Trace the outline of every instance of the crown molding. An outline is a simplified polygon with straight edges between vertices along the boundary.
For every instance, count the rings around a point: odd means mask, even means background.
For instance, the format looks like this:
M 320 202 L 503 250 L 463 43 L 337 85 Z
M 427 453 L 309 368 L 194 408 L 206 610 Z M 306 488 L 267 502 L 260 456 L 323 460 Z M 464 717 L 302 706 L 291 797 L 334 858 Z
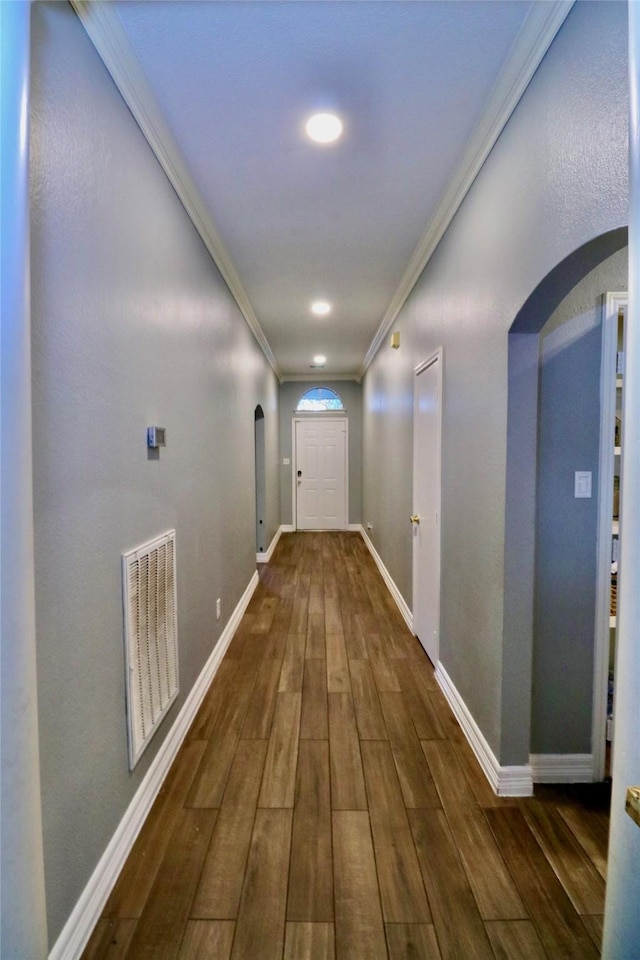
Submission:
M 444 234 L 535 73 L 539 65 L 576 0 L 554 0 L 550 2 L 534 1 L 492 91 L 491 95 L 468 143 L 462 158 L 451 179 L 426 231 L 417 246 L 400 283 L 367 352 L 360 374 L 363 377 Z
M 281 382 L 292 377 L 281 377 L 275 356 L 261 327 L 234 265 L 185 164 L 177 143 L 166 123 L 110 0 L 70 0 L 82 24 L 202 239 L 266 358 Z M 401 281 L 370 345 L 359 373 L 345 378 L 361 380 L 436 248 L 573 5 L 574 0 L 554 0 L 547 2 L 535 1 L 530 10 L 459 164 L 426 231 L 415 249 Z M 311 376 L 301 375 L 294 379 L 316 379 Z
M 179 147 L 164 119 L 112 3 L 107 0 L 97 3 L 92 0 L 71 0 L 71 4 L 119 91 L 168 178 L 221 274 L 246 321 L 276 375 L 280 376 L 276 359 L 257 318 L 230 256 L 208 212 L 200 194 L 185 164 Z
M 289 374 L 280 376 L 280 382 L 309 382 L 328 383 L 334 381 L 354 381 L 359 383 L 361 379 L 359 374 L 355 373 L 353 374 L 328 374 L 324 376 L 320 376 L 309 374 Z

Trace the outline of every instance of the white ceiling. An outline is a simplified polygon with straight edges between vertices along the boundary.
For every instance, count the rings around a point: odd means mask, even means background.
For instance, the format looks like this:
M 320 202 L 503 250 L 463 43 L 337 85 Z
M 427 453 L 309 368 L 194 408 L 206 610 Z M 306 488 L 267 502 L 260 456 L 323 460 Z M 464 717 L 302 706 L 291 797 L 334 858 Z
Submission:
M 196 212 L 203 235 L 280 377 L 309 374 L 314 353 L 327 355 L 324 377 L 358 375 L 389 326 L 482 161 L 571 5 L 514 0 L 426 0 L 278 0 L 151 0 L 98 5 L 109 14 L 109 38 L 102 27 L 86 25 L 98 4 L 74 4 L 137 118 L 157 116 L 154 133 Z M 316 146 L 304 134 L 304 121 L 313 111 L 329 108 L 340 113 L 346 129 L 341 140 L 331 146 Z M 316 319 L 309 310 L 311 300 L 322 297 L 334 304 L 331 316 Z M 128 73 L 128 80 L 119 82 L 118 72 Z

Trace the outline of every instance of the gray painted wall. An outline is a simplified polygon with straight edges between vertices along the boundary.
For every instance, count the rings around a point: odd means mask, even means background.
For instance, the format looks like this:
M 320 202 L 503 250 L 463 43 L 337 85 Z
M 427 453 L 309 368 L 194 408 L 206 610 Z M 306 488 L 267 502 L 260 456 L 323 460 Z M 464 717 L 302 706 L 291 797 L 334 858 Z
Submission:
M 535 598 L 531 748 L 533 753 L 590 753 L 591 747 L 597 546 L 598 476 L 602 329 L 601 325 L 602 295 L 608 290 L 627 290 L 627 250 L 623 249 L 588 274 L 561 303 L 544 326 L 540 336 L 540 403 L 537 490 Z M 574 499 L 574 470 L 592 470 L 592 499 Z
M 297 404 L 304 392 L 315 386 L 327 387 L 339 394 L 346 409 L 349 426 L 349 449 L 348 458 L 349 480 L 349 497 L 348 522 L 353 524 L 362 523 L 362 391 L 360 383 L 353 381 L 329 381 L 320 380 L 312 383 L 301 381 L 284 381 L 280 387 L 280 473 L 281 515 L 283 524 L 292 524 L 292 465 L 284 465 L 281 460 L 286 459 L 292 460 L 292 421 Z
M 56 939 L 255 570 L 254 409 L 259 402 L 265 411 L 267 519 L 270 540 L 279 525 L 278 383 L 192 225 L 69 5 L 33 4 L 32 241 L 33 369 L 37 637 L 46 885 L 50 943 Z M 127 768 L 120 554 L 169 528 L 176 528 L 181 694 L 133 775 Z M 156 460 L 148 458 L 144 432 L 151 423 L 167 427 L 167 445 Z M 215 598 L 222 598 L 222 620 L 215 619 Z
M 402 345 L 398 352 L 382 347 L 366 374 L 363 395 L 363 518 L 374 523 L 373 542 L 405 599 L 411 602 L 411 533 L 407 519 L 411 511 L 413 366 L 440 346 L 444 347 L 441 656 L 444 666 L 499 760 L 514 764 L 528 762 L 531 674 L 531 639 L 505 634 L 505 513 L 508 376 L 508 332 L 521 306 L 552 268 L 589 239 L 627 222 L 627 145 L 626 7 L 625 3 L 577 3 L 572 10 L 399 317 Z M 516 731 L 514 752 L 503 752 L 503 732 Z M 509 671 L 510 697 L 503 704 L 502 687 L 504 670 Z

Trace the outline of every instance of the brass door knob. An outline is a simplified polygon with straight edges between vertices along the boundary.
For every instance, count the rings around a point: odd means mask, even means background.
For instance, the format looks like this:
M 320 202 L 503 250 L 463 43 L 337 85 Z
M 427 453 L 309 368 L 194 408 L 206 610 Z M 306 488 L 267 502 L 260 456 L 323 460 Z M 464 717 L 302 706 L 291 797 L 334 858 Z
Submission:
M 414 524 L 419 524 L 420 522 L 420 516 L 416 514 L 410 516 L 410 522 Z

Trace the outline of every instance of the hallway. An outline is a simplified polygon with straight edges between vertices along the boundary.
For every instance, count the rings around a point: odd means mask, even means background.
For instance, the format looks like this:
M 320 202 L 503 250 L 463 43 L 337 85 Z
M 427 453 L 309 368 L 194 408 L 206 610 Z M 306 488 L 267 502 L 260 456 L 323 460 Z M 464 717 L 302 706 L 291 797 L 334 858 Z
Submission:
M 86 949 L 83 960 L 369 960 L 595 959 L 601 934 L 608 825 L 607 798 L 600 787 L 538 789 L 530 800 L 499 799 L 493 795 L 434 679 L 431 665 L 402 620 L 360 536 L 354 533 L 283 535 L 271 562 L 261 567 L 257 590 Z

